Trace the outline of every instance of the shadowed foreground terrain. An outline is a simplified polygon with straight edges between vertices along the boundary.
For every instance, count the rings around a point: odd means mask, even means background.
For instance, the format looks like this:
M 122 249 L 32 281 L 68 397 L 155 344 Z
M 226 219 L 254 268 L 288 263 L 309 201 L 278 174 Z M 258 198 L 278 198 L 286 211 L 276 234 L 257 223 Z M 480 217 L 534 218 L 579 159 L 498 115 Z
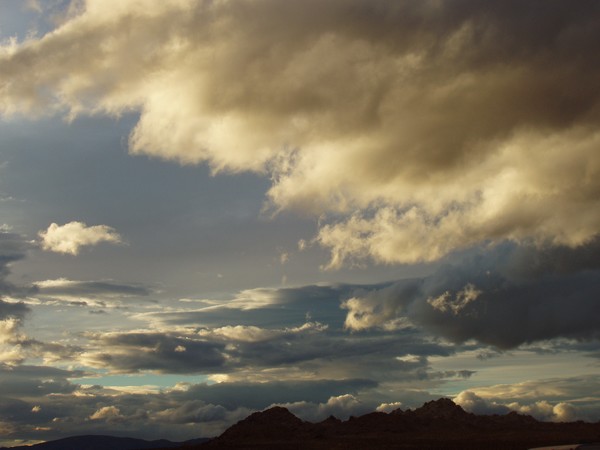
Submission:
M 389 413 L 375 412 L 344 421 L 331 417 L 324 421 L 316 424 L 302 421 L 284 408 L 274 407 L 262 412 L 255 413 L 231 427 L 220 436 L 207 443 L 186 448 L 202 450 L 231 449 L 415 449 L 423 450 L 434 449 L 490 449 L 515 450 L 547 445 L 600 442 L 600 423 L 586 423 L 582 422 L 562 423 L 539 422 L 531 416 L 516 414 L 480 416 L 468 413 L 448 399 L 427 402 L 419 409 L 403 411 L 399 409 Z

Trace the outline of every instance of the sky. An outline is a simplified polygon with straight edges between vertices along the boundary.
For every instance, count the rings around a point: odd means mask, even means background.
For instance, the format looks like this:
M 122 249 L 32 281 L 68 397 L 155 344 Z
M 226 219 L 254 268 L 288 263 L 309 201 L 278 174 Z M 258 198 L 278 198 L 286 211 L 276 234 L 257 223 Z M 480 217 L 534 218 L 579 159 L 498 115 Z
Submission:
M 600 420 L 600 48 L 600 3 L 594 0 L 452 0 L 77 0 L 0 0 L 0 445 L 29 444 L 83 433 L 180 440 L 216 435 L 253 411 L 280 404 L 307 421 L 411 408 L 444 395 L 474 413 L 521 412 L 545 421 Z

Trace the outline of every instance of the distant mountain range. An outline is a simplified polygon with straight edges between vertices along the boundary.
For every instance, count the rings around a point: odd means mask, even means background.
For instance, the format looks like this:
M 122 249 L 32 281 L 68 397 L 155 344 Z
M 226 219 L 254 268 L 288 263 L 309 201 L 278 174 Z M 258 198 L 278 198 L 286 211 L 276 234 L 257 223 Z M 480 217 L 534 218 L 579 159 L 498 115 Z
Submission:
M 173 442 L 164 439 L 149 441 L 141 439 L 100 435 L 84 435 L 82 436 L 75 436 L 28 446 L 10 447 L 10 450 L 138 450 L 161 449 L 171 449 L 200 444 L 209 440 L 208 438 L 203 438 L 195 439 L 183 442 Z M 0 450 L 7 450 L 7 448 L 3 447 Z
M 390 413 L 375 412 L 344 421 L 331 417 L 319 423 L 304 422 L 284 408 L 278 407 L 253 414 L 229 428 L 220 436 L 204 444 L 192 447 L 193 450 L 253 449 L 321 450 L 352 449 L 471 450 L 521 450 L 548 445 L 600 442 L 600 422 L 591 424 L 582 422 L 562 423 L 539 422 L 531 416 L 518 414 L 514 412 L 504 415 L 477 415 L 468 413 L 447 398 L 426 403 L 418 409 L 403 411 L 398 409 Z
M 448 399 L 444 398 L 429 402 L 414 410 L 395 410 L 389 413 L 375 412 L 343 421 L 332 416 L 318 424 L 303 421 L 284 408 L 274 407 L 262 412 L 256 412 L 231 427 L 217 438 L 175 443 L 164 441 L 151 441 L 103 436 L 83 436 L 63 439 L 36 445 L 32 447 L 15 447 L 11 449 L 58 450 L 118 450 L 171 449 L 179 447 L 183 450 L 283 449 L 288 450 L 387 449 L 426 450 L 522 450 L 542 446 L 600 442 L 600 423 L 587 423 L 583 422 L 557 423 L 540 422 L 530 416 L 512 412 L 505 415 L 477 415 L 468 413 Z

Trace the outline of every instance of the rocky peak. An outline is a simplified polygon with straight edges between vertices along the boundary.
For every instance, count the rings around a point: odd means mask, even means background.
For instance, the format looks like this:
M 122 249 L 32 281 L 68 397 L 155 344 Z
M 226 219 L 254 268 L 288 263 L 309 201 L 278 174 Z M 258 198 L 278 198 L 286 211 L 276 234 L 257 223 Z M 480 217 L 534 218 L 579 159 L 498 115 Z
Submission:
M 252 414 L 244 420 L 256 423 L 268 423 L 272 424 L 291 423 L 302 423 L 302 421 L 284 407 L 275 406 L 268 409 L 260 412 L 256 412 Z
M 281 407 L 273 407 L 263 411 L 254 413 L 231 427 L 220 436 L 225 439 L 240 439 L 265 436 L 291 436 L 303 430 L 308 425 L 285 408 Z
M 421 407 L 414 411 L 415 415 L 428 418 L 455 418 L 469 415 L 458 405 L 457 405 L 451 400 L 447 398 L 440 398 L 440 399 L 428 402 L 427 402 Z

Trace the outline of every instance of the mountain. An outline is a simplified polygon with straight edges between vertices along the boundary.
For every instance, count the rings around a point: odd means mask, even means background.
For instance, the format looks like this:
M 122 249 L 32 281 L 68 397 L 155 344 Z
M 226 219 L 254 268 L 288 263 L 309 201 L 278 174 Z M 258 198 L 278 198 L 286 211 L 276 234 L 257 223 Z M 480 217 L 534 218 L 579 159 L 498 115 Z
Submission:
M 523 450 L 535 447 L 581 443 L 600 442 L 600 423 L 587 423 L 583 422 L 557 423 L 540 422 L 530 416 L 513 412 L 503 415 L 476 415 L 465 411 L 449 399 L 444 398 L 425 403 L 414 411 L 397 409 L 389 413 L 374 412 L 343 421 L 331 416 L 322 422 L 314 423 L 301 420 L 284 407 L 273 407 L 261 412 L 254 413 L 229 428 L 218 437 L 211 440 L 204 439 L 175 443 L 165 440 L 153 441 L 105 436 L 82 436 L 67 438 L 26 447 L 14 447 L 10 450 L 124 450 L 169 449 L 178 448 L 182 450 L 232 450 L 236 449 L 253 450 L 339 450 L 390 449 L 411 450 Z
M 203 438 L 182 442 L 172 442 L 164 439 L 160 440 L 149 441 L 140 439 L 99 435 L 85 435 L 83 436 L 75 436 L 28 446 L 11 447 L 10 450 L 138 450 L 161 449 L 179 448 L 183 446 L 197 445 L 208 440 Z M 3 447 L 0 450 L 7 449 Z
M 418 409 L 403 411 L 398 409 L 389 413 L 375 412 L 343 421 L 332 417 L 318 423 L 304 422 L 284 408 L 276 407 L 253 414 L 229 428 L 220 436 L 204 444 L 194 446 L 189 450 L 276 449 L 306 450 L 317 449 L 368 449 L 463 450 L 522 450 L 538 446 L 592 442 L 600 442 L 600 423 L 573 422 L 569 423 L 554 423 L 540 422 L 530 416 L 518 414 L 513 412 L 505 415 L 476 415 L 465 411 L 450 400 L 445 398 L 426 403 Z

